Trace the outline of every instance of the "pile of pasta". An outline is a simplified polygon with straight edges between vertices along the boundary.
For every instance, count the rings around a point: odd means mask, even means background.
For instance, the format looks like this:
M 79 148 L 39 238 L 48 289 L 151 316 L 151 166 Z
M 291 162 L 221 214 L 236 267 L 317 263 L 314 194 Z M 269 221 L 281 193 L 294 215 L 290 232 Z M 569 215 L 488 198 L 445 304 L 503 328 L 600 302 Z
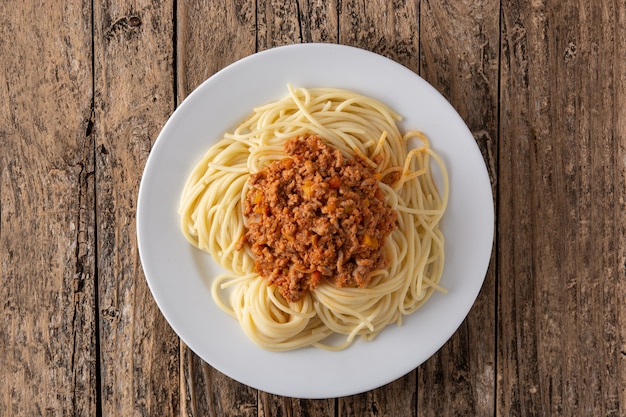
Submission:
M 288 95 L 281 99 L 255 108 L 251 116 L 212 146 L 194 168 L 183 190 L 179 210 L 182 231 L 189 242 L 199 249 L 210 254 L 227 272 L 213 279 L 212 292 L 215 302 L 226 312 L 236 318 L 248 337 L 264 349 L 280 351 L 312 346 L 333 350 L 344 349 L 359 338 L 371 340 L 389 324 L 401 324 L 403 317 L 419 309 L 435 291 L 445 291 L 440 282 L 444 265 L 444 240 L 440 225 L 448 200 L 448 175 L 442 159 L 431 147 L 427 138 L 419 131 L 401 132 L 398 126 L 400 116 L 381 102 L 354 92 L 335 88 L 296 88 L 288 86 Z M 397 226 L 384 242 L 384 253 L 389 261 L 383 269 L 373 271 L 371 279 L 364 288 L 340 288 L 325 282 L 297 302 L 287 302 L 276 289 L 254 270 L 255 259 L 248 246 L 238 247 L 246 231 L 243 204 L 248 187 L 248 176 L 285 157 L 283 144 L 294 136 L 315 134 L 348 157 L 361 156 L 383 177 L 397 171 L 399 180 L 390 185 L 380 183 L 387 204 L 397 212 Z M 433 163 L 438 166 L 443 186 L 440 194 L 432 173 Z

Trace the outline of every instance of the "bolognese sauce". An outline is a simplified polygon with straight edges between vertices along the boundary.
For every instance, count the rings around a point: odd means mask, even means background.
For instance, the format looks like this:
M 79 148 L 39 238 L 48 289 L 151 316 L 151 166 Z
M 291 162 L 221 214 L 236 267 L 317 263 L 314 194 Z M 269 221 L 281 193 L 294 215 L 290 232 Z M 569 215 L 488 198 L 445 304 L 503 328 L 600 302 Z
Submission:
M 250 245 L 255 258 L 255 270 L 270 283 L 277 285 L 283 297 L 289 301 L 296 301 L 326 280 L 340 287 L 363 287 L 369 280 L 373 271 L 384 267 L 388 262 L 384 253 L 384 241 L 395 227 L 397 213 L 386 204 L 380 185 L 380 175 L 363 160 L 357 157 L 347 158 L 337 149 L 325 144 L 316 134 L 291 138 L 285 145 L 286 158 L 270 164 L 259 172 L 250 176 L 244 204 L 244 215 L 246 219 L 246 232 L 242 242 Z

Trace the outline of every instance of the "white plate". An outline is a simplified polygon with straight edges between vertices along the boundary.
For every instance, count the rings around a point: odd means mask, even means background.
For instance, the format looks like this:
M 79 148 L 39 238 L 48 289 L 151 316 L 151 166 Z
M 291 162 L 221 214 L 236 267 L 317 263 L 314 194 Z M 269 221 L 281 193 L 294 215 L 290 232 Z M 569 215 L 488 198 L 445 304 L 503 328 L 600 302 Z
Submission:
M 384 57 L 352 47 L 324 44 L 302 44 L 276 48 L 252 55 L 229 66 L 204 82 L 175 111 L 162 130 L 149 156 L 140 187 L 137 219 L 139 252 L 148 284 L 159 307 L 173 329 L 192 350 L 213 367 L 234 379 L 255 388 L 278 395 L 305 398 L 325 398 L 351 395 L 379 387 L 404 375 L 423 363 L 449 339 L 467 315 L 483 283 L 492 250 L 494 220 L 492 193 L 484 161 L 471 133 L 451 105 L 429 84 L 410 70 Z M 192 167 L 211 144 L 252 112 L 253 107 L 287 95 L 288 82 L 297 87 L 336 87 L 354 90 L 384 102 L 403 116 L 402 128 L 420 128 L 431 140 L 432 145 L 448 166 L 451 195 L 442 226 L 446 241 L 446 261 L 442 283 L 448 290 L 448 294 L 436 294 L 417 312 L 406 318 L 402 326 L 389 326 L 372 342 L 359 341 L 345 351 L 332 352 L 311 348 L 279 353 L 265 351 L 248 340 L 236 321 L 216 307 L 210 293 L 210 279 L 219 271 L 209 256 L 193 248 L 180 233 L 177 207 L 183 186 Z

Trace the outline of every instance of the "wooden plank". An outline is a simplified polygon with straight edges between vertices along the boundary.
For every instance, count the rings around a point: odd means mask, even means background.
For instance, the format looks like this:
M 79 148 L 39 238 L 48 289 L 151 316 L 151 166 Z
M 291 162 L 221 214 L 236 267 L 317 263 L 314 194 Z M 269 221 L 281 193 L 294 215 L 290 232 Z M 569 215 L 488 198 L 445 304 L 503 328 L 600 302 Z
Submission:
M 20 2 L 4 6 L 0 18 L 0 142 L 0 304 L 0 415 L 96 415 L 97 395 L 94 263 L 95 238 L 93 226 L 94 182 L 93 138 L 90 127 L 92 88 L 90 5 L 85 2 L 54 2 L 43 8 L 33 2 Z
M 177 2 L 176 18 L 177 26 L 177 98 L 179 104 L 195 88 L 211 75 L 239 59 L 256 52 L 256 10 L 255 1 L 243 1 L 227 2 L 228 3 L 196 1 Z M 185 416 L 257 416 L 257 391 L 237 382 L 210 367 L 181 342 L 180 351 L 180 372 L 181 414 Z
M 298 0 L 301 35 L 301 41 L 304 43 L 338 43 L 338 26 L 339 22 L 338 17 L 338 0 Z
M 302 42 L 302 31 L 300 26 L 299 7 L 299 2 L 288 2 L 277 0 L 262 0 L 258 2 L 257 17 L 257 49 L 258 51 L 284 45 Z
M 497 370 L 498 380 L 496 408 L 500 415 L 531 415 L 527 406 L 522 411 L 522 402 L 529 394 L 531 386 L 536 391 L 538 371 L 536 367 L 537 341 L 532 331 L 536 324 L 534 320 L 534 288 L 531 213 L 531 153 L 529 149 L 530 121 L 532 117 L 529 113 L 531 105 L 528 70 L 529 56 L 526 24 L 530 21 L 517 4 L 506 1 L 502 3 L 501 100 L 499 199 L 498 271 L 500 279 L 498 287 Z M 535 416 L 538 410 L 533 410 Z
M 191 416 L 257 416 L 257 391 L 231 379 L 213 368 L 196 355 L 181 342 L 181 373 L 185 380 L 182 380 L 185 397 L 180 415 Z
M 379 388 L 356 395 L 348 397 L 340 398 L 338 402 L 339 406 L 338 416 L 392 416 L 403 417 L 417 415 L 417 397 L 416 393 L 417 383 L 416 379 L 417 375 L 417 371 L 412 371 L 407 375 Z
M 403 2 L 397 1 L 391 2 L 384 0 L 360 1 L 354 0 L 340 1 L 339 32 L 339 43 L 359 47 L 385 56 L 399 63 L 416 72 L 419 70 L 419 0 L 415 0 Z
M 219 70 L 239 59 L 256 52 L 255 37 L 255 23 L 256 9 L 254 1 L 246 0 L 239 0 L 225 3 L 194 0 L 192 1 L 176 2 L 176 12 L 175 16 L 177 29 L 176 43 L 177 67 L 177 98 L 179 103 L 194 89 L 202 82 Z
M 337 42 L 338 28 L 337 0 L 326 1 L 318 0 L 300 0 L 296 2 L 288 2 L 273 0 L 263 0 L 258 2 L 257 23 L 257 51 L 289 44 L 318 42 L 322 43 Z
M 163 125 L 174 108 L 173 1 L 104 1 L 94 1 L 95 109 L 96 208 L 100 343 L 100 358 L 102 415 L 173 415 L 179 412 L 179 341 L 160 313 L 150 293 L 140 265 L 136 241 L 136 205 L 138 189 L 144 166 L 152 145 Z
M 335 405 L 336 401 L 333 399 L 306 399 L 283 397 L 262 392 L 259 392 L 259 398 L 258 417 L 278 417 L 287 416 L 291 417 L 300 416 L 326 416 L 330 417 L 335 416 Z
M 612 234 L 615 245 L 609 249 L 615 251 L 614 264 L 606 263 L 614 277 L 614 288 L 606 287 L 602 295 L 611 301 L 605 304 L 615 307 L 604 312 L 603 332 L 608 341 L 608 355 L 607 366 L 602 369 L 603 379 L 609 382 L 605 390 L 607 415 L 618 415 L 626 410 L 626 302 L 626 279 L 626 248 L 626 183 L 626 59 L 619 59 L 626 56 L 626 6 L 617 2 L 618 6 L 614 14 L 615 20 L 613 31 L 613 59 L 609 61 L 613 67 L 612 86 L 611 92 L 615 92 L 613 107 L 614 116 L 611 129 L 613 140 L 614 158 L 612 163 L 615 168 L 614 179 L 614 212 L 606 215 L 613 216 L 615 222 Z
M 500 214 L 499 269 L 501 281 L 498 287 L 498 415 L 621 415 L 624 409 L 624 374 L 623 337 L 624 263 L 624 232 L 626 221 L 624 206 L 624 145 L 625 141 L 624 90 L 624 6 L 623 2 L 610 2 L 593 6 L 583 2 L 569 2 L 547 5 L 539 2 L 521 3 L 504 1 L 502 11 L 502 70 L 500 180 Z
M 578 275 L 579 296 L 575 307 L 580 313 L 577 330 L 578 354 L 572 352 L 567 357 L 568 365 L 581 367 L 580 372 L 572 387 L 565 385 L 566 392 L 579 391 L 572 400 L 581 402 L 571 409 L 580 410 L 579 415 L 595 413 L 615 417 L 626 413 L 626 280 L 626 11 L 626 3 L 618 1 L 595 5 L 580 1 L 574 11 L 579 13 L 580 28 L 564 23 L 568 36 L 556 49 L 556 55 L 562 52 L 566 77 L 575 79 L 575 83 L 562 86 L 569 96 L 557 109 L 564 110 L 568 136 L 564 161 L 569 220 L 566 226 L 574 244 L 563 256 L 577 261 L 567 273 Z M 575 152 L 570 151 L 579 141 L 579 134 L 584 137 L 588 147 L 582 146 Z M 565 22 L 576 21 L 566 9 L 562 15 Z M 573 113 L 569 104 L 578 100 Z M 581 256 L 587 250 L 597 256 Z M 574 168 L 581 160 L 585 161 L 578 169 Z M 579 215 L 573 215 L 573 208 L 579 209 Z M 583 230 L 576 231 L 576 225 L 581 225 Z M 572 323 L 570 315 L 563 320 Z M 588 209 L 588 218 L 581 213 Z M 575 127 L 569 124 L 577 121 L 579 125 Z M 592 359 L 580 362 L 580 357 Z M 581 94 L 571 93 L 579 89 Z
M 456 2 L 422 2 L 420 19 L 421 75 L 449 100 L 469 127 L 483 155 L 492 183 L 495 204 L 497 197 L 498 111 L 499 1 L 490 0 L 470 3 Z M 450 415 L 494 415 L 495 369 L 495 299 L 496 276 L 494 252 L 484 284 L 476 302 L 467 318 L 447 344 L 418 370 L 418 413 L 423 416 Z

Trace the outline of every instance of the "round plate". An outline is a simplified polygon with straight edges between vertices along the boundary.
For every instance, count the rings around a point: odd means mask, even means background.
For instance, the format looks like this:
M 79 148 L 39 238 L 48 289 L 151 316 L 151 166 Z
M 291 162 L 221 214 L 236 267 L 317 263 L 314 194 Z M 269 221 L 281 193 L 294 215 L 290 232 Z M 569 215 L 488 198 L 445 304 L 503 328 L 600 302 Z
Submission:
M 162 130 L 149 156 L 140 186 L 137 219 L 139 252 L 149 287 L 159 307 L 173 329 L 192 350 L 214 368 L 234 379 L 255 388 L 278 395 L 305 398 L 325 398 L 351 395 L 379 387 L 404 375 L 423 363 L 449 339 L 467 315 L 483 283 L 492 250 L 494 217 L 491 187 L 484 161 L 471 133 L 453 107 L 429 84 L 410 70 L 384 57 L 352 47 L 327 44 L 299 44 L 272 49 L 249 56 L 227 67 L 204 82 L 177 108 Z M 219 309 L 211 298 L 210 281 L 220 270 L 209 256 L 192 247 L 181 234 L 177 210 L 183 186 L 192 168 L 212 143 L 252 113 L 254 107 L 288 95 L 287 83 L 297 87 L 333 87 L 349 89 L 382 101 L 404 117 L 400 128 L 420 129 L 430 138 L 432 146 L 443 158 L 449 171 L 450 189 L 449 205 L 442 224 L 446 254 L 445 268 L 441 283 L 448 290 L 447 294 L 436 293 L 421 309 L 404 319 L 402 326 L 390 325 L 371 342 L 359 341 L 344 351 L 332 352 L 314 348 L 306 348 L 288 352 L 270 352 L 256 346 L 244 334 L 237 321 Z

